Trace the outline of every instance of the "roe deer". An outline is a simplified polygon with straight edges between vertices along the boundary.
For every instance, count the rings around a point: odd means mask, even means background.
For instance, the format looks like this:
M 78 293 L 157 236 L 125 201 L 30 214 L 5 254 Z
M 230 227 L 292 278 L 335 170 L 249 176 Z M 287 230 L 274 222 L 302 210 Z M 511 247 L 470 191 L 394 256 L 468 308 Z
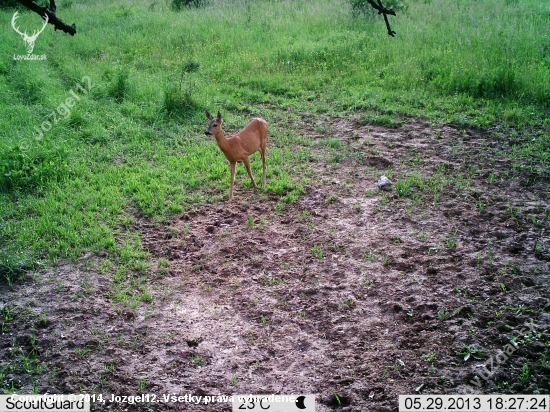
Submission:
M 252 174 L 250 166 L 249 156 L 254 153 L 259 151 L 261 155 L 263 166 L 262 188 L 265 188 L 266 180 L 266 155 L 268 124 L 264 119 L 258 118 L 254 118 L 238 133 L 228 138 L 226 138 L 222 129 L 223 118 L 218 110 L 217 118 L 213 117 L 207 109 L 205 112 L 207 117 L 210 121 L 208 128 L 204 133 L 209 136 L 213 134 L 219 147 L 229 162 L 231 171 L 231 180 L 229 201 L 233 200 L 233 193 L 236 163 L 240 161 L 244 163 L 253 185 L 255 191 L 257 190 L 257 186 Z

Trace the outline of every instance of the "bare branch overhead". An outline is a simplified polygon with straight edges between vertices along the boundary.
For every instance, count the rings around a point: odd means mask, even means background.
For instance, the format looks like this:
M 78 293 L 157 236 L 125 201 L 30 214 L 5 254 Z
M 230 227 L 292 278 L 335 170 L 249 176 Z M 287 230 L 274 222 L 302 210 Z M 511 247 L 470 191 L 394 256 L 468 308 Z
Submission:
M 56 15 L 56 9 L 55 0 L 50 0 L 50 6 L 46 7 L 38 5 L 35 1 L 29 0 L 16 0 L 20 3 L 29 9 L 40 15 L 43 19 L 46 14 L 48 17 L 48 23 L 54 25 L 55 30 L 60 30 L 73 36 L 76 34 L 76 24 L 69 25 L 65 23 L 60 19 Z
M 391 28 L 388 20 L 387 15 L 391 15 L 395 16 L 397 14 L 392 9 L 388 9 L 383 6 L 381 0 L 377 0 L 377 4 L 374 0 L 367 0 L 367 1 L 373 8 L 379 12 L 379 14 L 383 14 L 383 15 L 388 32 L 389 35 L 393 37 L 396 33 Z

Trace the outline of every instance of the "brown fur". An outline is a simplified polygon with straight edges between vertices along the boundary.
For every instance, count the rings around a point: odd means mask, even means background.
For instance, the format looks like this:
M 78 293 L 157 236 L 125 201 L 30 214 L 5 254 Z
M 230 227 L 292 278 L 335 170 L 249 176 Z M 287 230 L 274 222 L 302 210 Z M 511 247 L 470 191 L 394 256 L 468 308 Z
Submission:
M 226 138 L 222 129 L 223 120 L 219 111 L 216 119 L 206 109 L 206 115 L 210 122 L 205 134 L 214 136 L 219 147 L 222 151 L 229 162 L 231 171 L 230 202 L 233 198 L 233 193 L 236 163 L 240 161 L 244 163 L 247 169 L 248 174 L 252 182 L 255 191 L 257 190 L 257 186 L 252 174 L 250 166 L 249 156 L 256 152 L 260 152 L 263 164 L 262 188 L 265 188 L 266 180 L 266 156 L 268 125 L 266 120 L 259 118 L 254 118 L 238 133 L 228 138 Z

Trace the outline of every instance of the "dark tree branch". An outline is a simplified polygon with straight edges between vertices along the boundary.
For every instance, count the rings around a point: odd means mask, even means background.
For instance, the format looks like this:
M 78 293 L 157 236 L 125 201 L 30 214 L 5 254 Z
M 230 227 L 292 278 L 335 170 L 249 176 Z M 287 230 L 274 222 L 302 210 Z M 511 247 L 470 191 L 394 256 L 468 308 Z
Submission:
M 55 0 L 49 0 L 50 5 L 49 8 L 38 5 L 35 1 L 29 0 L 16 0 L 20 3 L 29 9 L 40 15 L 43 19 L 45 14 L 49 15 L 48 16 L 48 23 L 53 24 L 56 30 L 60 30 L 73 36 L 76 34 L 76 24 L 69 25 L 65 23 L 60 19 L 56 15 L 56 9 Z
M 373 8 L 379 12 L 379 14 L 383 14 L 383 15 L 388 32 L 389 35 L 393 37 L 396 33 L 391 29 L 387 15 L 391 15 L 395 16 L 396 14 L 392 9 L 388 9 L 383 6 L 381 0 L 377 0 L 378 4 L 373 0 L 367 0 L 367 1 Z

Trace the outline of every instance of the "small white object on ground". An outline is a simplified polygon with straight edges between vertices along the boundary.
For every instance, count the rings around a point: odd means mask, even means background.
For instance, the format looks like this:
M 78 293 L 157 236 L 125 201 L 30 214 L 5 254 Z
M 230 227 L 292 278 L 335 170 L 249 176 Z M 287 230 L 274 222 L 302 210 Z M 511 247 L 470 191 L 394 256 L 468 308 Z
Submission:
M 381 189 L 385 189 L 389 188 L 392 184 L 391 180 L 390 180 L 384 175 L 382 175 L 379 179 L 377 183 L 377 186 Z

